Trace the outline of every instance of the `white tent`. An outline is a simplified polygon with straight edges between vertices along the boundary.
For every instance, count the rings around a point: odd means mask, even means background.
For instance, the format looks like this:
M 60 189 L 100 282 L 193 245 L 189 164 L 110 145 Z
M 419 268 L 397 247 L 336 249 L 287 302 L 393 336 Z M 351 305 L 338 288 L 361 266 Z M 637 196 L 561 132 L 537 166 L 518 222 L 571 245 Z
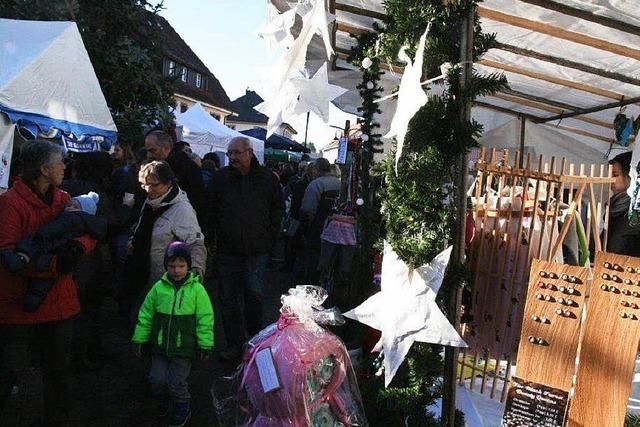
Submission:
M 599 165 L 607 163 L 606 153 L 608 146 L 600 143 L 600 148 L 606 148 L 602 151 L 579 141 L 556 130 L 551 126 L 527 122 L 525 128 L 524 155 L 530 154 L 534 168 L 537 164 L 537 160 L 541 153 L 548 162 L 553 155 L 558 159 L 565 157 L 568 163 L 591 165 L 589 164 Z M 508 149 L 513 152 L 520 149 L 521 124 L 519 120 L 512 120 L 485 133 L 478 141 L 483 146 L 497 150 Z
M 8 115 L 11 122 L 28 129 L 35 135 L 39 133 L 48 134 L 53 129 L 57 129 L 67 136 L 78 138 L 85 136 L 100 136 L 112 142 L 116 140 L 117 130 L 75 22 L 55 22 L 0 19 L 0 111 Z
M 200 103 L 196 103 L 183 113 L 176 113 L 176 122 L 177 126 L 182 127 L 182 139 L 190 144 L 193 151 L 198 155 L 203 156 L 207 153 L 212 152 L 219 152 L 226 153 L 228 145 L 232 138 L 237 137 L 242 137 L 249 138 L 253 147 L 254 153 L 261 164 L 264 163 L 264 141 L 259 140 L 242 134 L 226 126 L 214 118 L 204 109 Z

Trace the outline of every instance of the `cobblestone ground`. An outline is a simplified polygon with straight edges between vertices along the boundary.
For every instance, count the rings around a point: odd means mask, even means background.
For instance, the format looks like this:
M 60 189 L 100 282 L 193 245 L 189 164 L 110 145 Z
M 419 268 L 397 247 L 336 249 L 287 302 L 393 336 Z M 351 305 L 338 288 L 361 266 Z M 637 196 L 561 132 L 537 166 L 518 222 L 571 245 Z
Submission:
M 102 309 L 103 327 L 106 346 L 115 353 L 115 357 L 105 361 L 102 369 L 94 372 L 83 372 L 77 369 L 73 371 L 71 380 L 74 405 L 69 426 L 88 427 L 151 426 L 167 426 L 167 418 L 157 418 L 156 402 L 147 396 L 147 384 L 145 377 L 148 361 L 134 357 L 130 349 L 127 322 L 117 314 L 117 306 L 113 300 L 106 299 Z M 188 426 L 222 426 L 233 425 L 227 420 L 218 420 L 211 396 L 211 387 L 214 383 L 219 394 L 223 395 L 229 383 L 220 379 L 234 372 L 235 366 L 221 364 L 216 356 L 219 351 L 225 348 L 219 309 L 216 313 L 216 350 L 211 361 L 195 362 L 190 379 L 193 414 Z M 37 368 L 31 368 L 19 381 L 17 393 L 13 395 L 0 416 L 0 425 L 22 427 L 40 425 L 41 409 L 41 377 Z M 277 318 L 280 304 L 280 295 L 291 286 L 290 275 L 271 270 L 267 276 L 265 310 L 265 320 L 270 323 Z M 216 283 L 212 280 L 211 285 L 214 308 L 218 306 L 217 301 Z

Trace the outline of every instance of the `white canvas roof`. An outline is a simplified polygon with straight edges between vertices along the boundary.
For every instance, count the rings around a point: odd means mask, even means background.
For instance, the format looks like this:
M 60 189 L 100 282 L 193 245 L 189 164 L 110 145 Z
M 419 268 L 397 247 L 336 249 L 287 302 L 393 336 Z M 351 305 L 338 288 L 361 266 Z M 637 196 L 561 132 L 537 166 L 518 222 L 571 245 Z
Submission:
M 13 123 L 19 121 L 24 126 L 47 133 L 53 127 L 67 134 L 72 133 L 77 137 L 84 135 L 100 135 L 115 142 L 117 130 L 77 27 L 73 22 L 28 21 L 0 19 L 0 111 L 7 113 Z
M 242 137 L 249 138 L 252 144 L 254 152 L 260 163 L 264 163 L 264 141 L 259 140 L 242 134 L 226 126 L 214 118 L 204 109 L 200 103 L 196 103 L 183 113 L 176 113 L 176 124 L 182 127 L 182 139 L 190 144 L 193 151 L 201 157 L 210 152 L 222 152 L 226 153 L 228 145 L 232 138 L 237 137 Z
M 626 115 L 635 117 L 640 114 L 640 13 L 637 2 L 617 0 L 484 0 L 477 9 L 484 32 L 497 34 L 498 48 L 489 51 L 474 67 L 480 72 L 505 72 L 512 90 L 479 99 L 477 105 L 505 116 L 521 116 L 532 122 L 547 123 L 557 126 L 556 130 L 570 135 L 577 140 L 600 144 L 605 151 L 614 140 L 613 121 L 621 106 L 626 105 Z M 384 13 L 383 0 L 337 0 L 331 3 L 337 22 L 335 48 L 338 55 L 337 67 L 352 68 L 343 61 L 356 40 L 349 35 L 370 31 L 374 22 L 379 22 Z M 344 72 L 335 70 L 330 77 L 334 83 L 353 90 L 337 100 L 336 105 L 350 112 L 357 99 L 354 87 L 351 83 L 356 76 L 345 79 Z M 322 44 L 315 40 L 311 44 L 309 59 L 321 58 L 324 53 Z M 281 10 L 285 10 L 296 2 L 281 0 L 271 0 Z M 392 72 L 384 78 L 393 78 Z

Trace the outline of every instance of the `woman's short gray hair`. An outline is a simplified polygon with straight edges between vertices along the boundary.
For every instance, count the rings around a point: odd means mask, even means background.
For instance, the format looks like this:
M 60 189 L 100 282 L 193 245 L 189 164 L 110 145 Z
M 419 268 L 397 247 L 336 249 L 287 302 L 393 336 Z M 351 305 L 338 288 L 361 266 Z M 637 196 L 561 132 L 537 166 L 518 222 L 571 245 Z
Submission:
M 22 177 L 26 182 L 31 182 L 37 179 L 41 174 L 41 167 L 52 167 L 59 159 L 64 158 L 64 150 L 62 146 L 52 142 L 44 140 L 35 140 L 24 144 L 21 148 L 20 157 L 20 163 L 22 166 Z

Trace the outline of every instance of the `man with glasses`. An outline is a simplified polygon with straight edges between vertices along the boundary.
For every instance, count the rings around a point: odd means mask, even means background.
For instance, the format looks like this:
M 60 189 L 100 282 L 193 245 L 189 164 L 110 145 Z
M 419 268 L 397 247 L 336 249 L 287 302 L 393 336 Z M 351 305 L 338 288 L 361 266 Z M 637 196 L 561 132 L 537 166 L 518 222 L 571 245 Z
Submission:
M 173 140 L 170 135 L 163 131 L 159 130 L 155 130 L 148 133 L 145 138 L 145 148 L 147 151 L 147 157 L 149 161 L 166 161 L 170 166 L 177 178 L 179 187 L 186 192 L 190 203 L 196 211 L 199 222 L 202 223 L 204 211 L 203 208 L 204 202 L 205 190 L 200 167 L 194 162 L 184 150 L 188 144 L 183 141 L 174 144 Z
M 229 144 L 227 154 L 230 165 L 217 171 L 213 179 L 207 204 L 210 214 L 210 229 L 215 233 L 220 281 L 220 291 L 221 309 L 228 346 L 227 350 L 221 354 L 221 358 L 229 361 L 239 359 L 242 345 L 247 338 L 260 331 L 263 325 L 262 302 L 264 295 L 264 282 L 267 265 L 271 251 L 279 232 L 283 213 L 283 202 L 281 190 L 276 176 L 268 169 L 260 165 L 253 153 L 253 149 L 247 137 L 235 137 Z M 244 311 L 242 305 L 244 299 Z

